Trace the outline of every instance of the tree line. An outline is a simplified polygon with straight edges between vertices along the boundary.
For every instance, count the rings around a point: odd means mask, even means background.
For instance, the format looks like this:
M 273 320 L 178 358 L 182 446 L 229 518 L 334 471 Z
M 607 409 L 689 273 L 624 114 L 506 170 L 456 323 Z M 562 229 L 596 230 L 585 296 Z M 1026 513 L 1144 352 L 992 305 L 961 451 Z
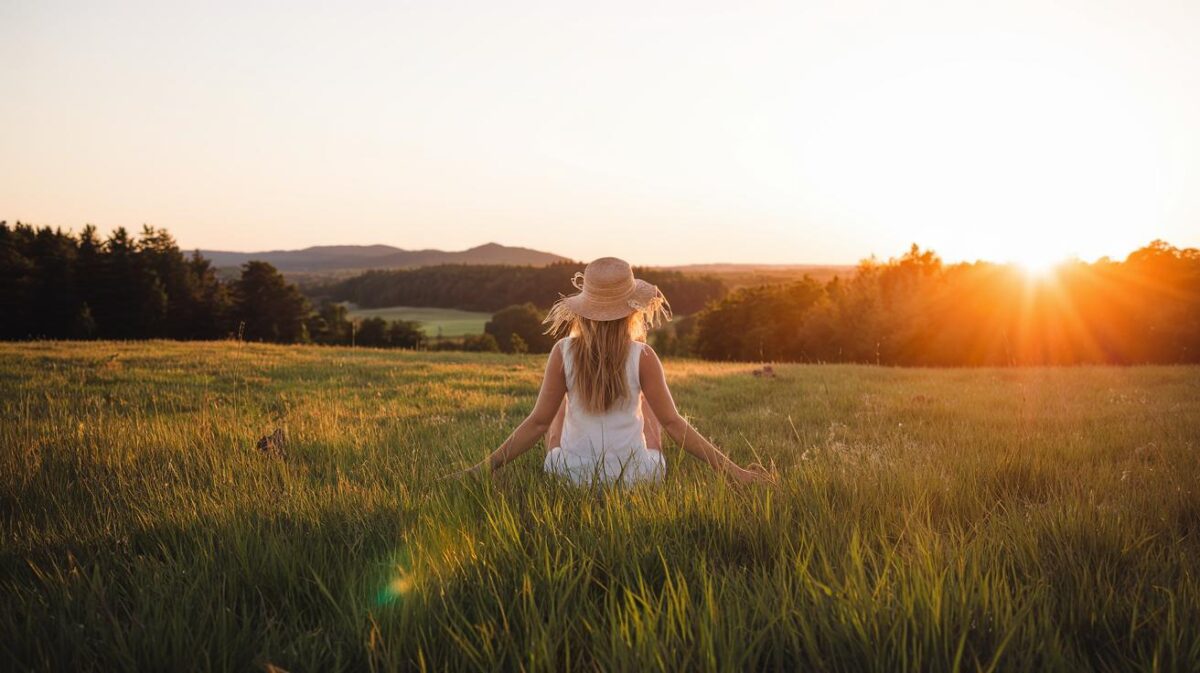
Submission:
M 186 256 L 167 231 L 146 226 L 137 237 L 121 227 L 102 240 L 93 226 L 87 226 L 77 235 L 58 229 L 0 222 L 0 339 L 166 339 L 197 340 L 228 338 L 284 343 L 362 344 L 371 346 L 417 348 L 424 345 L 424 335 L 418 323 L 370 319 L 357 324 L 348 319 L 344 305 L 324 304 L 314 311 L 308 299 L 267 262 L 250 262 L 242 266 L 240 276 L 229 282 L 221 281 L 209 260 L 197 254 Z
M 1156 241 L 1119 261 L 1071 262 L 1039 280 L 1010 265 L 983 263 L 946 265 L 935 253 L 914 246 L 900 258 L 863 261 L 852 274 L 822 283 L 812 279 L 727 291 L 721 280 L 650 269 L 637 270 L 640 277 L 660 285 L 680 317 L 650 337 L 661 354 L 744 361 L 844 362 L 929 366 L 1181 363 L 1200 363 L 1200 251 Z M 52 228 L 0 222 L 0 339 L 201 339 L 238 338 L 254 341 L 543 353 L 553 344 L 540 323 L 545 311 L 570 285 L 578 264 L 557 264 L 549 267 L 443 266 L 401 271 L 376 271 L 321 287 L 312 302 L 267 262 L 248 262 L 237 277 L 224 282 L 203 256 L 184 254 L 167 231 L 146 226 L 137 236 L 120 227 L 102 240 L 92 225 L 75 234 Z M 429 340 L 417 322 L 349 319 L 343 299 L 371 307 L 397 305 L 452 307 L 495 312 L 482 334 L 459 339 Z
M 208 339 L 231 338 L 265 342 L 339 344 L 378 347 L 454 349 L 495 352 L 546 352 L 552 344 L 540 323 L 543 312 L 564 291 L 574 291 L 569 282 L 580 265 L 562 264 L 547 268 L 500 266 L 444 266 L 394 272 L 372 272 L 310 291 L 313 301 L 268 263 L 254 260 L 243 265 L 237 277 L 224 281 L 210 261 L 198 254 L 185 255 L 168 231 L 145 226 L 138 236 L 120 227 L 103 240 L 90 224 L 77 234 L 57 229 L 0 223 L 0 339 Z M 350 320 L 343 299 L 368 307 L 398 305 L 450 307 L 495 311 L 483 334 L 456 339 L 428 339 L 418 322 L 376 319 Z M 712 278 L 689 278 L 678 272 L 641 270 L 640 275 L 660 285 L 680 310 L 692 312 L 724 294 L 724 284 Z
M 897 365 L 939 366 L 1188 363 L 1200 362 L 1200 250 L 1176 248 L 1158 240 L 1119 261 L 1102 259 L 1094 263 L 1070 262 L 1039 279 L 1013 266 L 984 263 L 946 265 L 932 252 L 913 246 L 907 254 L 884 263 L 864 261 L 852 276 L 821 283 L 811 280 L 738 290 L 705 310 L 678 335 L 662 335 L 666 348 L 708 359 L 751 361 L 851 362 Z
M 185 257 L 167 232 L 147 227 L 138 238 L 121 228 L 102 241 L 93 226 L 86 227 L 79 235 L 17 223 L 14 228 L 0 221 L 0 315 L 0 337 L 8 339 L 41 338 L 91 338 L 124 339 L 148 338 L 207 339 L 222 337 L 245 305 L 230 287 L 219 281 L 209 262 L 199 256 Z
M 575 292 L 570 279 L 583 268 L 580 263 L 563 262 L 542 267 L 490 265 L 443 265 L 401 270 L 377 270 L 307 290 L 310 294 L 336 301 L 349 301 L 363 307 L 373 308 L 393 306 L 438 307 L 491 312 L 528 303 L 540 309 L 548 309 L 561 295 Z M 700 311 L 709 303 L 723 297 L 728 290 L 722 280 L 711 276 L 696 276 L 670 270 L 634 268 L 638 277 L 658 286 L 667 297 L 674 312 L 684 315 Z

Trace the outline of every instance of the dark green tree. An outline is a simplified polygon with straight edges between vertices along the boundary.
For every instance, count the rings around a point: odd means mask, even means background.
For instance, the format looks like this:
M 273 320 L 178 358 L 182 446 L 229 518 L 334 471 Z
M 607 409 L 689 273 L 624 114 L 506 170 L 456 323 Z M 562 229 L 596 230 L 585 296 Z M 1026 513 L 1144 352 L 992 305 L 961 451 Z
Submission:
M 191 339 L 216 339 L 225 336 L 231 332 L 230 320 L 232 309 L 232 300 L 229 287 L 220 281 L 210 261 L 196 251 L 186 263 L 188 276 L 186 309 L 180 320 L 182 338 Z
M 513 333 L 510 337 L 511 352 L 515 354 L 524 354 L 528 352 L 528 345 L 522 337 L 518 333 Z
M 388 330 L 388 340 L 391 347 L 409 349 L 421 349 L 425 347 L 427 338 L 419 322 L 402 320 L 391 321 Z
M 33 281 L 34 264 L 25 252 L 31 245 L 33 236 L 31 228 L 19 223 L 11 229 L 6 222 L 0 222 L 0 317 L 0 339 L 20 339 L 32 336 Z
M 358 324 L 355 342 L 358 346 L 381 348 L 389 346 L 388 335 L 388 325 L 385 319 L 377 317 L 372 317 L 361 320 Z
M 91 338 L 95 323 L 88 317 L 84 303 L 76 289 L 75 271 L 76 247 L 74 239 L 60 230 L 42 228 L 36 232 L 30 252 L 33 265 L 30 285 L 32 308 L 31 335 L 50 338 Z
M 523 340 L 528 352 L 544 353 L 549 352 L 555 340 L 549 335 L 544 334 L 543 315 L 531 302 L 507 307 L 497 312 L 485 326 L 484 331 L 495 338 L 501 350 L 505 352 L 514 352 L 513 335 L 517 335 Z
M 500 348 L 496 339 L 490 334 L 470 335 L 463 337 L 461 344 L 461 350 L 473 352 L 499 352 Z
M 148 257 L 141 254 L 140 247 L 124 228 L 117 228 L 105 242 L 104 258 L 100 268 L 100 277 L 96 279 L 96 305 L 89 306 L 100 329 L 100 336 L 121 339 L 153 338 L 167 336 L 165 321 L 168 299 L 165 288 L 148 262 Z
M 252 261 L 243 266 L 240 279 L 233 285 L 234 319 L 241 327 L 241 333 L 246 340 L 285 343 L 306 341 L 305 319 L 309 313 L 308 303 L 295 286 L 287 282 L 282 275 L 268 262 Z
M 316 342 L 326 344 L 350 344 L 354 327 L 348 316 L 348 311 L 345 305 L 340 303 L 324 301 L 316 312 L 309 316 L 307 323 L 307 330 L 311 338 Z

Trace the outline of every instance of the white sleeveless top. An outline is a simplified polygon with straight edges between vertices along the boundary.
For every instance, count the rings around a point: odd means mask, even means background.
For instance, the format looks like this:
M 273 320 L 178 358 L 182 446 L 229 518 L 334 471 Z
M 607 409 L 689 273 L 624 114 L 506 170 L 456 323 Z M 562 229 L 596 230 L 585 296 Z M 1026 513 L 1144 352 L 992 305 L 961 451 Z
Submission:
M 553 447 L 547 454 L 544 464 L 545 471 L 567 477 L 576 484 L 589 484 L 596 480 L 608 483 L 616 481 L 626 484 L 648 480 L 655 481 L 661 479 L 666 470 L 661 451 L 647 449 L 643 430 L 639 365 L 644 343 L 630 342 L 625 364 L 627 394 L 604 413 L 598 414 L 587 411 L 575 388 L 572 349 L 574 337 L 566 337 L 555 345 L 561 349 L 567 390 L 567 404 L 560 447 Z

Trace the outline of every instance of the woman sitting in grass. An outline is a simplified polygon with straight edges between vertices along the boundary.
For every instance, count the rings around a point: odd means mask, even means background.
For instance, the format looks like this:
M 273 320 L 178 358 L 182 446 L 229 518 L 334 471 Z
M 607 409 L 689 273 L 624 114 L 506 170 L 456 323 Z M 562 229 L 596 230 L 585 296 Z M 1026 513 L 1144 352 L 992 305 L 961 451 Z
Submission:
M 617 258 L 601 258 L 591 263 L 572 282 L 580 292 L 557 302 L 547 318 L 552 334 L 569 334 L 552 348 L 536 403 L 531 413 L 493 453 L 466 472 L 494 471 L 527 451 L 544 435 L 549 449 L 543 465 L 546 472 L 564 476 L 576 483 L 658 481 L 665 473 L 660 427 L 688 452 L 741 483 L 769 479 L 768 472 L 756 463 L 743 470 L 702 436 L 677 411 L 658 356 L 642 339 L 661 317 L 669 317 L 669 306 L 657 287 L 634 277 L 629 264 Z

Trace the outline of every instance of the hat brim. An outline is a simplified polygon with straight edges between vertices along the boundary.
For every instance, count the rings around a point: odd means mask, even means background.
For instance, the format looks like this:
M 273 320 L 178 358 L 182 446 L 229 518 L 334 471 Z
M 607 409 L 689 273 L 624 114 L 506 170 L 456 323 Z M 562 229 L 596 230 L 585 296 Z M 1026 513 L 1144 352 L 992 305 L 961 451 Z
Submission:
M 628 295 L 609 301 L 601 301 L 582 292 L 564 298 L 562 302 L 569 310 L 581 317 L 597 321 L 606 321 L 624 318 L 637 311 L 648 307 L 658 294 L 658 287 L 640 279 L 635 279 L 633 290 Z

